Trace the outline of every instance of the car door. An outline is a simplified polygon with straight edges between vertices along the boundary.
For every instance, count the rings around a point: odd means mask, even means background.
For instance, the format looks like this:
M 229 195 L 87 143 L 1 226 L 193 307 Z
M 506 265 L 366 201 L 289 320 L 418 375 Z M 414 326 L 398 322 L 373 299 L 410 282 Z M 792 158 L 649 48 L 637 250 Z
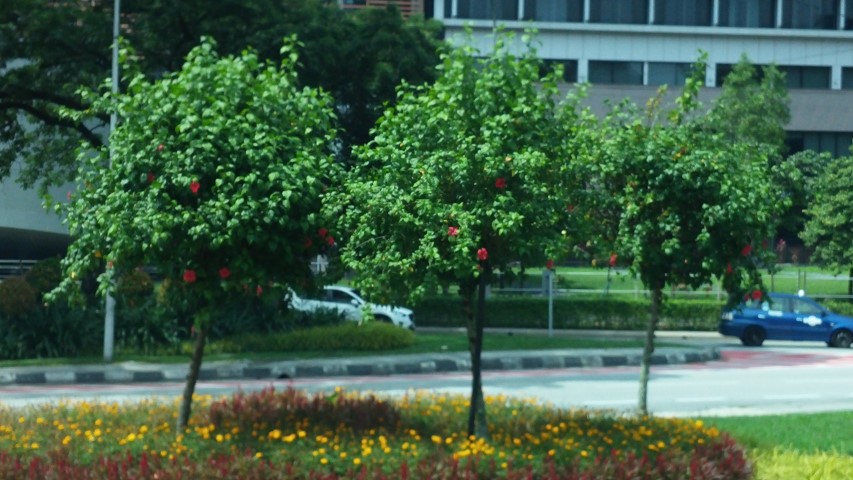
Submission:
M 827 341 L 829 335 L 830 323 L 823 320 L 826 314 L 824 309 L 817 304 L 805 298 L 791 298 L 792 334 L 793 340 Z
M 793 320 L 786 312 L 789 308 L 788 303 L 788 299 L 783 297 L 771 297 L 769 301 L 765 300 L 761 304 L 756 315 L 757 322 L 764 328 L 767 339 L 785 339 L 789 336 Z

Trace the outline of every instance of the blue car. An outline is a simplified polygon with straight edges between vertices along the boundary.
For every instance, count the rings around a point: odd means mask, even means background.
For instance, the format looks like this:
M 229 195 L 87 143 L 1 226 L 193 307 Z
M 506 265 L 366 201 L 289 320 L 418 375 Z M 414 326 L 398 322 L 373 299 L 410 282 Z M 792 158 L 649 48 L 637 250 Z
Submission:
M 752 300 L 741 304 L 732 310 L 723 312 L 719 326 L 719 331 L 722 335 L 738 337 L 745 346 L 760 346 L 766 340 L 823 341 L 830 347 L 849 348 L 853 342 L 853 318 L 845 316 L 829 311 L 810 298 L 800 295 L 772 293 L 762 301 Z

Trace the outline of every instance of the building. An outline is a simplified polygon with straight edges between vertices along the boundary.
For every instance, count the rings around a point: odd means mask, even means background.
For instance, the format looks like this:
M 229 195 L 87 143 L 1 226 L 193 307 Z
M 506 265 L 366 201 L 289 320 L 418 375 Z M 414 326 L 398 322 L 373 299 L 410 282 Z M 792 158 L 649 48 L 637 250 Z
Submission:
M 659 85 L 681 86 L 700 50 L 709 54 L 703 100 L 715 98 L 725 76 L 744 53 L 756 65 L 775 63 L 787 76 L 792 120 L 786 127 L 791 152 L 807 149 L 829 152 L 836 156 L 846 155 L 853 139 L 853 0 L 430 0 L 434 18 L 444 24 L 447 38 L 452 41 L 462 35 L 466 25 L 472 27 L 474 44 L 482 51 L 488 51 L 493 41 L 492 28 L 497 25 L 519 32 L 532 27 L 539 31 L 539 55 L 548 61 L 563 63 L 565 70 L 564 79 L 568 82 L 591 82 L 589 105 L 603 112 L 603 100 L 629 97 L 640 103 L 653 96 Z
M 424 0 L 338 0 L 342 9 L 353 9 L 373 7 L 384 8 L 391 4 L 395 4 L 405 18 L 415 14 L 424 14 Z

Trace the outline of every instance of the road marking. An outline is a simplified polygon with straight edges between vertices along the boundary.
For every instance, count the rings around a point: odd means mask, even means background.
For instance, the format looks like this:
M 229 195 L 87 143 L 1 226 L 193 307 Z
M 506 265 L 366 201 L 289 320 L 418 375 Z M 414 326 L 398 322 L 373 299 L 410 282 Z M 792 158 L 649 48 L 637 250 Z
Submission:
M 821 398 L 821 395 L 815 394 L 794 394 L 792 395 L 766 395 L 762 398 L 769 400 L 796 400 L 817 399 Z
M 727 400 L 727 397 L 691 397 L 689 398 L 677 398 L 674 400 L 678 403 L 693 403 L 716 402 L 722 402 Z

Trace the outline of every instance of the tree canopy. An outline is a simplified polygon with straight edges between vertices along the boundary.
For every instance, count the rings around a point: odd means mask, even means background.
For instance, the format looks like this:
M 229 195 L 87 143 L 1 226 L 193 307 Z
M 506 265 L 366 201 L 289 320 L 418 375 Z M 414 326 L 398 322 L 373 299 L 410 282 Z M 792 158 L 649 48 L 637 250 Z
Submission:
M 394 87 L 403 79 L 415 84 L 433 80 L 438 57 L 439 26 L 415 17 L 405 22 L 395 8 L 345 12 L 331 0 L 187 0 L 178 2 L 159 0 L 123 0 L 121 6 L 121 35 L 136 48 L 140 70 L 153 79 L 180 68 L 186 55 L 203 35 L 214 38 L 223 54 L 238 54 L 247 47 L 252 47 L 261 60 L 280 61 L 279 46 L 283 36 L 298 35 L 301 63 L 297 66 L 301 84 L 325 89 L 334 96 L 340 116 L 340 153 L 346 158 L 351 145 L 366 142 L 369 129 L 380 115 L 383 103 L 395 101 Z M 81 88 L 94 89 L 109 77 L 113 0 L 57 0 L 47 5 L 41 0 L 10 0 L 0 3 L 0 139 L 0 178 L 8 177 L 12 163 L 18 158 L 23 159 L 19 182 L 26 186 L 57 184 L 73 178 L 76 166 L 74 151 L 82 139 L 95 149 L 104 143 L 107 118 L 99 115 L 70 118 L 61 114 L 63 108 L 87 113 L 90 105 L 75 93 Z
M 377 297 L 394 297 L 415 300 L 445 284 L 458 285 L 466 305 L 471 307 L 473 294 L 478 291 L 476 315 L 469 323 L 474 381 L 469 431 L 481 435 L 485 430 L 484 418 L 475 420 L 475 410 L 482 407 L 482 391 L 478 392 L 479 358 L 485 314 L 484 291 L 493 269 L 506 269 L 508 263 L 520 260 L 545 262 L 546 255 L 556 255 L 567 243 L 560 230 L 571 230 L 566 190 L 576 188 L 578 180 L 569 160 L 579 148 L 574 129 L 583 129 L 585 116 L 577 112 L 575 103 L 561 107 L 554 73 L 540 79 L 540 63 L 531 47 L 521 57 L 510 53 L 509 38 L 501 34 L 493 52 L 483 55 L 467 45 L 445 55 L 438 79 L 433 85 L 401 88 L 399 102 L 380 119 L 371 142 L 356 151 L 357 165 L 333 203 L 339 230 L 348 233 L 341 253 L 343 262 L 358 274 L 357 285 Z
M 120 120 L 109 145 L 94 152 L 85 147 L 80 154 L 79 187 L 67 206 L 67 219 L 73 241 L 63 262 L 66 273 L 61 288 L 75 292 L 78 277 L 107 268 L 99 277 L 101 290 L 111 290 L 115 273 L 143 266 L 155 267 L 165 279 L 166 294 L 194 314 L 197 337 L 192 367 L 197 375 L 203 350 L 205 334 L 215 310 L 246 295 L 282 295 L 282 287 L 312 280 L 308 259 L 334 244 L 332 233 L 320 215 L 322 193 L 335 183 L 339 169 L 329 148 L 335 135 L 332 98 L 317 90 L 298 86 L 296 70 L 297 56 L 292 39 L 283 45 L 281 68 L 260 61 L 255 53 L 246 51 L 237 57 L 218 57 L 213 40 L 207 40 L 190 52 L 181 70 L 151 82 L 140 73 L 130 80 L 126 93 L 92 98 L 96 111 L 117 113 Z M 192 389 L 189 380 L 182 420 L 188 418 Z

